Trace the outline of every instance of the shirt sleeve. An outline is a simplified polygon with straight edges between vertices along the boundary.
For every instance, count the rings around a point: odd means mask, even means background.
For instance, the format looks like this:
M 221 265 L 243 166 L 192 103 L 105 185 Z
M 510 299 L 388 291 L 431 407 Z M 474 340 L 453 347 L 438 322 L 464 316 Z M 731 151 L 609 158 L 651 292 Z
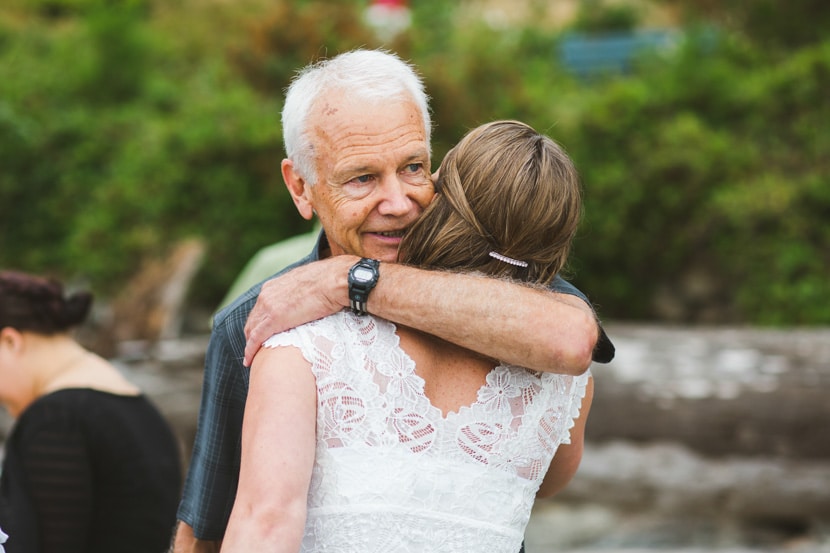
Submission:
M 599 320 L 597 318 L 597 322 L 599 329 L 599 336 L 592 355 L 593 361 L 600 363 L 609 363 L 615 356 L 615 347 L 606 333 Z M 553 291 L 571 295 L 578 297 L 587 303 L 595 311 L 592 304 L 585 294 L 560 276 L 556 275 L 550 286 Z
M 249 309 L 233 310 L 218 319 L 212 332 L 206 355 L 201 401 L 194 445 L 177 517 L 192 527 L 197 538 L 204 540 L 222 540 L 237 491 L 241 452 L 241 431 L 250 371 L 242 365 L 244 346 L 244 325 Z
M 592 305 L 586 295 L 569 282 L 564 279 L 560 276 L 556 275 L 550 285 L 551 289 L 556 292 L 572 295 L 578 297 L 590 305 Z

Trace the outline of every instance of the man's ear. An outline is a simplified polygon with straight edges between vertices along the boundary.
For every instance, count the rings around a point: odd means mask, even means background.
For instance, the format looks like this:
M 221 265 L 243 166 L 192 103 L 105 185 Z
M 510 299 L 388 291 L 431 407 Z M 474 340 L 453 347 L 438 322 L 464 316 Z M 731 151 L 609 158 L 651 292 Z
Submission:
M 310 186 L 295 170 L 293 162 L 289 159 L 283 159 L 281 165 L 282 174 L 288 190 L 301 216 L 307 220 L 311 220 L 314 214 L 313 204 L 311 199 Z

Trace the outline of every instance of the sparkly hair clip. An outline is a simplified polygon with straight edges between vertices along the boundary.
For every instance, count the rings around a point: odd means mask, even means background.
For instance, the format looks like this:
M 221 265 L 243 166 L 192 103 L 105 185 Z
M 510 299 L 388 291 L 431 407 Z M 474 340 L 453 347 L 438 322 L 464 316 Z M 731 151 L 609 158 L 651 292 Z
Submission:
M 528 267 L 528 262 L 514 259 L 501 254 L 494 251 L 489 252 L 489 256 L 494 258 L 498 260 L 512 265 L 521 267 L 525 268 Z

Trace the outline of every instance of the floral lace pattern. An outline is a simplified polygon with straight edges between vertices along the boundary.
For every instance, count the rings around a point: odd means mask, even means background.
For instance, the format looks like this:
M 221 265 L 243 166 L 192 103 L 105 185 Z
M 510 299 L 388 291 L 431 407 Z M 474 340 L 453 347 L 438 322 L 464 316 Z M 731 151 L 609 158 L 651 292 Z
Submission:
M 272 337 L 265 347 L 292 346 L 299 348 L 311 366 L 317 382 L 317 448 L 308 503 L 309 511 L 303 547 L 304 552 L 333 551 L 387 552 L 518 551 L 539 485 L 559 444 L 570 442 L 569 430 L 577 416 L 589 374 L 578 377 L 535 372 L 506 365 L 495 367 L 487 376 L 475 402 L 445 416 L 424 393 L 424 381 L 415 371 L 415 363 L 400 347 L 393 323 L 369 316 L 359 317 L 345 311 Z

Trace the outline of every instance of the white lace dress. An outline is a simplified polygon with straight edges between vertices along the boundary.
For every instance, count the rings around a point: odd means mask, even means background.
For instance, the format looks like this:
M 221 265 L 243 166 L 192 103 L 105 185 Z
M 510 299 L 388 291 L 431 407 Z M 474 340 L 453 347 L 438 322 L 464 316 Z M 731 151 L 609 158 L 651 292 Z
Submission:
M 415 364 L 400 347 L 394 324 L 371 316 L 359 317 L 345 311 L 270 338 L 265 346 L 297 346 L 311 364 L 317 386 L 317 448 L 308 500 L 308 515 L 302 546 L 302 552 L 373 553 L 445 552 L 518 553 L 538 487 L 559 444 L 569 442 L 569 433 L 584 395 L 588 374 L 578 377 L 535 372 L 501 365 L 489 373 L 475 403 L 445 417 L 424 395 L 424 381 L 415 372 Z

